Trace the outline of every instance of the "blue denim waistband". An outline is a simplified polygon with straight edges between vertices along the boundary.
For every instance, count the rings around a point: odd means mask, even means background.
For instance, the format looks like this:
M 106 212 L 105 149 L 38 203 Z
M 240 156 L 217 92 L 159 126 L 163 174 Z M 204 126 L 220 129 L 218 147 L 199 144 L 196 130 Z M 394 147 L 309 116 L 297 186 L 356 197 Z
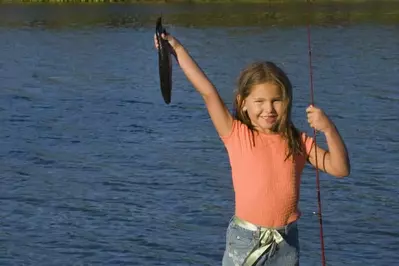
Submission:
M 282 234 L 286 235 L 288 232 L 291 226 L 292 226 L 297 222 L 292 222 L 285 226 L 277 227 L 275 228 L 258 226 L 242 219 L 236 216 L 235 215 L 232 219 L 232 220 L 236 225 L 241 227 L 247 230 L 256 232 L 258 231 L 260 232 L 270 230 L 275 230 Z

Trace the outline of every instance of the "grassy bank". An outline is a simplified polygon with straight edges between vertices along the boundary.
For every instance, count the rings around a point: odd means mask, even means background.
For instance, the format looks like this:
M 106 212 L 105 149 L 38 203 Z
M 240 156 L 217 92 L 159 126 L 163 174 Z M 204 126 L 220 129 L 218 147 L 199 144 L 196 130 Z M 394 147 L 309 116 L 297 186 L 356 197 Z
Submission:
M 315 25 L 348 25 L 368 23 L 377 24 L 399 24 L 399 1 L 348 0 L 344 1 L 324 0 L 316 0 L 311 9 L 305 0 L 271 0 L 267 2 L 263 0 L 261 4 L 249 4 L 251 0 L 246 0 L 247 4 L 243 4 L 238 0 L 234 1 L 222 0 L 212 1 L 211 5 L 208 0 L 193 0 L 203 3 L 190 5 L 183 4 L 191 1 L 170 0 L 165 4 L 154 4 L 155 2 L 162 3 L 166 1 L 140 0 L 142 1 L 131 0 L 127 2 L 132 4 L 100 4 L 106 2 L 101 0 L 93 1 L 89 0 L 83 1 L 56 1 L 52 0 L 40 1 L 6 1 L 10 3 L 24 3 L 20 4 L 3 5 L 0 9 L 0 26 L 31 26 L 52 27 L 85 26 L 92 25 L 118 27 L 153 27 L 154 22 L 159 15 L 163 14 L 165 24 L 188 27 L 224 27 L 247 26 L 274 26 L 278 25 L 289 26 L 306 25 L 309 21 Z M 89 4 L 67 4 L 80 2 Z
M 153 4 L 157 3 L 161 4 L 186 3 L 216 3 L 220 4 L 224 3 L 231 4 L 240 4 L 244 3 L 249 4 L 259 3 L 266 4 L 279 4 L 306 3 L 308 0 L 0 0 L 0 3 L 6 4 L 7 3 L 130 3 Z M 339 3 L 346 3 L 350 4 L 357 3 L 367 3 L 396 2 L 399 0 L 310 0 L 314 4 Z

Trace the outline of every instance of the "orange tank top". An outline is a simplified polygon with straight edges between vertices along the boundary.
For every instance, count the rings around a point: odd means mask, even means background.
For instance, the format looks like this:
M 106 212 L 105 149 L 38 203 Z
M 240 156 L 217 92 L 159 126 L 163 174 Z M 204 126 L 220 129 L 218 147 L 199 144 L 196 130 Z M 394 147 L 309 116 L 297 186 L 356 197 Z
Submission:
M 252 133 L 250 129 L 244 124 L 238 120 L 234 120 L 231 132 L 225 136 L 220 136 L 228 152 L 231 168 L 233 185 L 235 193 L 235 215 L 240 218 L 257 225 L 267 227 L 280 227 L 297 220 L 300 216 L 300 212 L 298 206 L 300 191 L 300 178 L 314 139 L 306 135 L 306 133 L 301 133 L 301 138 L 305 155 L 298 155 L 294 156 L 294 160 L 291 158 L 284 160 L 286 156 L 287 142 L 278 134 Z

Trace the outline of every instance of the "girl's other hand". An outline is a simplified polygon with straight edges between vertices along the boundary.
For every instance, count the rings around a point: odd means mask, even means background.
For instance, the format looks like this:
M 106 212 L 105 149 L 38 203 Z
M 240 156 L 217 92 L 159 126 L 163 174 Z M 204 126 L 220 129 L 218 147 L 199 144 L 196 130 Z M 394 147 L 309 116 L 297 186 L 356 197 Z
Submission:
M 307 115 L 307 119 L 310 126 L 311 127 L 315 129 L 324 133 L 334 127 L 333 123 L 321 109 L 316 107 L 312 105 L 311 105 L 306 109 Z

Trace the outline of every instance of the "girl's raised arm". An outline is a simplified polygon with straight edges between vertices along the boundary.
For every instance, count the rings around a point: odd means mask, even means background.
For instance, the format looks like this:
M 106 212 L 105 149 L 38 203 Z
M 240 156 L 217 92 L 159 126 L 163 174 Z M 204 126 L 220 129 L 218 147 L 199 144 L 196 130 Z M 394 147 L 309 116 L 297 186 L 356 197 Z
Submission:
M 232 127 L 233 118 L 227 107 L 221 98 L 217 90 L 205 74 L 183 46 L 178 40 L 169 34 L 161 36 L 169 42 L 173 50 L 173 53 L 179 65 L 187 78 L 192 84 L 196 90 L 200 93 L 203 98 L 212 121 L 219 135 L 222 136 L 229 134 Z M 158 47 L 156 38 L 154 35 L 155 46 Z

